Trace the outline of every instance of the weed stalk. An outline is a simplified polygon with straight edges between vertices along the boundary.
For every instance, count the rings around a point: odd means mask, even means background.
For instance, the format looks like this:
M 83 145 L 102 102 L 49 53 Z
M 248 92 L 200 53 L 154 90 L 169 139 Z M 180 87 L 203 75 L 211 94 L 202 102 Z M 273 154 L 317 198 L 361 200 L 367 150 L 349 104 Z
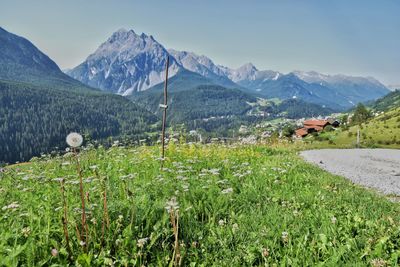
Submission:
M 67 211 L 68 209 L 65 194 L 65 180 L 63 179 L 61 179 L 61 192 L 63 204 L 63 208 L 64 212 L 62 220 L 64 233 L 65 238 L 66 242 L 67 251 L 70 259 L 72 259 L 72 253 L 69 242 L 68 223 Z

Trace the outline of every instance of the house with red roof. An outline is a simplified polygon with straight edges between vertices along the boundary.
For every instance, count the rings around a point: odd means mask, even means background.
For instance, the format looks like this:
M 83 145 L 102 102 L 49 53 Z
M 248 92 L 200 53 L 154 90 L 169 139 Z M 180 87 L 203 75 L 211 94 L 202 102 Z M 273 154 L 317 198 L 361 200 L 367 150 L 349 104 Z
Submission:
M 333 122 L 335 123 L 332 123 L 328 120 L 311 119 L 309 120 L 305 120 L 303 124 L 303 127 L 296 130 L 295 133 L 297 137 L 301 137 L 301 138 L 306 136 L 310 133 L 315 132 L 320 132 L 324 130 L 326 126 L 331 125 L 334 127 L 336 127 L 340 124 L 336 121 Z

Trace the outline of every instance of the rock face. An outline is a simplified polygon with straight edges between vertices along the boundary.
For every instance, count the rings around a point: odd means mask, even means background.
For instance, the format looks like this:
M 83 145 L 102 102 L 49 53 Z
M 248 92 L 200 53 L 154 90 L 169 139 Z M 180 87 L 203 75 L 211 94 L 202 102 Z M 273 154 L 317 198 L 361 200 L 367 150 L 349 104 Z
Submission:
M 169 54 L 166 49 L 151 36 L 144 34 L 138 35 L 132 30 L 129 31 L 122 29 L 115 33 L 92 54 L 81 64 L 67 73 L 74 78 L 88 85 L 123 95 L 129 95 L 135 92 L 145 90 L 163 81 L 164 80 L 166 59 Z M 181 67 L 174 58 L 171 58 L 169 73 L 170 77 L 175 75 Z

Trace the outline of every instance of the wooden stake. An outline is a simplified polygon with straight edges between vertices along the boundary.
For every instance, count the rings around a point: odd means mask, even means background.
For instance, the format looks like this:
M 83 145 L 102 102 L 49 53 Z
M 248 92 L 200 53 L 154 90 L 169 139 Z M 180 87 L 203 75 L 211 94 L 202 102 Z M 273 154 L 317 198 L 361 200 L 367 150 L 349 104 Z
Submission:
M 166 65 L 165 81 L 164 86 L 164 101 L 163 105 L 160 105 L 160 108 L 163 108 L 162 130 L 162 158 L 161 166 L 163 166 L 163 162 L 165 158 L 165 132 L 166 122 L 167 110 L 168 106 L 167 99 L 168 95 L 167 94 L 168 76 L 169 62 L 169 56 L 167 56 Z

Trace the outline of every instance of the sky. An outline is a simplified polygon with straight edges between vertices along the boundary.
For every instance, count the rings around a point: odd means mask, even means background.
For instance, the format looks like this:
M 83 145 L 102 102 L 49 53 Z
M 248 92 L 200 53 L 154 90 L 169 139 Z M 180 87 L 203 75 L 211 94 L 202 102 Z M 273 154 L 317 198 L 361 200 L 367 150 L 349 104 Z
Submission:
M 0 26 L 13 33 L 27 38 L 57 63 L 63 69 L 77 66 L 115 31 L 121 28 L 132 29 L 137 33 L 143 32 L 152 36 L 167 48 L 190 51 L 210 57 L 215 63 L 236 68 L 250 61 L 260 70 L 268 69 L 287 73 L 294 70 L 308 71 L 313 70 L 327 74 L 343 74 L 361 76 L 373 76 L 385 84 L 400 84 L 400 1 L 396 0 L 291 0 L 197 0 L 113 0 L 64 0 L 0 0 Z

